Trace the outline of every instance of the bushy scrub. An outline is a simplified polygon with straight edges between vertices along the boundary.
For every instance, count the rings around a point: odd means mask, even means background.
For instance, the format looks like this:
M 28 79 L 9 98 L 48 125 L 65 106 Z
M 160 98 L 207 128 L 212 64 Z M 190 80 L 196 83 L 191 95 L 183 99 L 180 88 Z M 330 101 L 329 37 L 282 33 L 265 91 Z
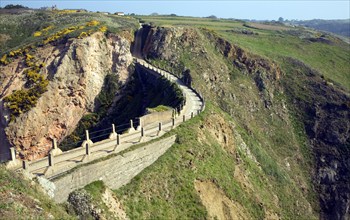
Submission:
M 26 54 L 26 65 L 31 68 L 24 71 L 27 81 L 25 85 L 25 89 L 15 91 L 10 95 L 4 98 L 5 105 L 10 111 L 10 121 L 14 121 L 17 116 L 28 111 L 35 106 L 38 100 L 43 93 L 47 91 L 47 87 L 49 82 L 41 73 L 40 75 L 40 69 L 45 66 L 43 62 L 39 64 L 35 61 L 35 57 L 29 54 Z

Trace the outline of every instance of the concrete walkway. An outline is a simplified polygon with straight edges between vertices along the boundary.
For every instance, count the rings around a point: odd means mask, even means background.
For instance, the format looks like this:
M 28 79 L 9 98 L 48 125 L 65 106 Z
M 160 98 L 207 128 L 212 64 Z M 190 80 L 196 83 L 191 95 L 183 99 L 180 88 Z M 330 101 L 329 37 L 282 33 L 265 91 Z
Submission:
M 84 142 L 81 147 L 55 155 L 50 155 L 39 160 L 27 163 L 23 163 L 23 168 L 20 161 L 10 161 L 10 163 L 15 164 L 17 169 L 24 169 L 35 175 L 45 176 L 47 178 L 51 179 L 60 175 L 79 165 L 107 156 L 113 153 L 117 153 L 127 149 L 134 145 L 147 142 L 160 136 L 174 128 L 183 122 L 190 119 L 204 110 L 205 106 L 202 98 L 192 89 L 184 85 L 182 81 L 170 73 L 157 68 L 138 58 L 134 58 L 135 62 L 136 63 L 145 67 L 148 71 L 152 71 L 163 76 L 168 79 L 168 80 L 177 84 L 184 94 L 186 98 L 186 102 L 178 117 L 168 121 L 161 121 L 157 124 L 147 126 L 138 130 L 133 130 L 129 133 L 117 135 L 116 133 L 112 133 L 109 139 L 94 143 L 91 145 L 92 142 Z M 160 122 L 162 126 L 158 126 Z

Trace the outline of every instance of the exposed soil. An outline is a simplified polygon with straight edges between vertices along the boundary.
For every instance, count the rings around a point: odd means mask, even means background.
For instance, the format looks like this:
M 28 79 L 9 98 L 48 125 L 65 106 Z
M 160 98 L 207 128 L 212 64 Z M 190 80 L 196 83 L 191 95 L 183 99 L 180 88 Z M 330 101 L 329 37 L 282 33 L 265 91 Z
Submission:
M 221 189 L 220 189 L 213 183 L 209 181 L 205 181 L 203 182 L 196 180 L 194 184 L 203 204 L 206 208 L 208 213 L 209 219 L 222 219 L 231 220 L 235 219 L 239 220 L 246 219 L 251 219 L 248 213 L 246 213 L 243 206 L 237 202 L 230 200 Z
M 115 198 L 113 193 L 110 189 L 106 188 L 105 192 L 102 195 L 102 200 L 106 205 L 109 209 L 110 212 L 114 214 L 114 217 L 118 218 L 116 219 L 124 220 L 129 219 L 126 214 L 120 202 Z

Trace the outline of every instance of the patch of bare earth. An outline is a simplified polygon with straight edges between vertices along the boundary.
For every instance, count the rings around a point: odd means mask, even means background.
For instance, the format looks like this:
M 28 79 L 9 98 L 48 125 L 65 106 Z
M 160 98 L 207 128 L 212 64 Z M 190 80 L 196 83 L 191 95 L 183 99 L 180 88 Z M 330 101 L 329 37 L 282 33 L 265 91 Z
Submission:
M 235 143 L 233 129 L 234 131 L 234 126 L 226 121 L 221 115 L 217 114 L 211 114 L 205 121 L 202 128 L 201 127 L 202 132 L 199 136 L 199 140 L 197 141 L 203 142 L 207 142 L 206 137 L 203 133 L 204 131 L 209 132 L 212 137 L 221 145 L 226 152 L 232 155 L 236 154 L 235 153 Z
M 251 219 L 250 215 L 246 212 L 243 206 L 237 202 L 230 200 L 221 189 L 220 189 L 213 183 L 209 181 L 203 181 L 196 180 L 194 184 L 195 184 L 195 188 L 199 195 L 201 199 L 203 205 L 205 206 L 208 213 L 208 219 L 217 219 L 234 220 Z
M 249 23 L 249 26 L 257 29 L 268 30 L 288 30 L 292 28 L 282 26 L 280 25 L 272 25 L 257 23 Z
M 102 195 L 102 200 L 109 209 L 110 212 L 113 213 L 114 217 L 117 219 L 125 220 L 129 219 L 126 214 L 120 202 L 114 197 L 113 193 L 108 187 Z

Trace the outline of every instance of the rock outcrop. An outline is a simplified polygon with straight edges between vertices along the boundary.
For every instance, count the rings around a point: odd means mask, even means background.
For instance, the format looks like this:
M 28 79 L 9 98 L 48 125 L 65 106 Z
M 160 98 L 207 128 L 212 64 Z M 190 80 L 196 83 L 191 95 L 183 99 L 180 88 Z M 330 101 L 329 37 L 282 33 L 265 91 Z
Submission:
M 39 99 L 37 104 L 29 111 L 20 115 L 15 121 L 9 123 L 8 117 L 8 113 L 5 108 L 1 113 L 2 121 L 1 127 L 5 129 L 7 139 L 11 145 L 16 147 L 22 158 L 30 160 L 41 157 L 47 154 L 51 147 L 51 142 L 54 137 L 59 141 L 68 135 L 74 130 L 77 124 L 84 114 L 93 111 L 96 97 L 99 93 L 104 83 L 105 76 L 109 73 L 117 74 L 121 83 L 125 83 L 129 77 L 128 67 L 132 62 L 132 56 L 130 52 L 130 43 L 126 40 L 115 35 L 106 36 L 99 32 L 82 39 L 72 39 L 67 41 L 64 45 L 52 46 L 47 46 L 37 49 L 35 56 L 48 65 L 40 71 L 49 79 L 48 91 L 43 94 Z M 0 92 L 0 102 L 5 97 L 9 95 L 15 90 L 21 89 L 25 83 L 25 78 L 23 74 L 24 66 L 23 62 L 19 59 L 7 66 L 1 68 L 1 72 L 6 72 L 5 76 L 1 79 Z

